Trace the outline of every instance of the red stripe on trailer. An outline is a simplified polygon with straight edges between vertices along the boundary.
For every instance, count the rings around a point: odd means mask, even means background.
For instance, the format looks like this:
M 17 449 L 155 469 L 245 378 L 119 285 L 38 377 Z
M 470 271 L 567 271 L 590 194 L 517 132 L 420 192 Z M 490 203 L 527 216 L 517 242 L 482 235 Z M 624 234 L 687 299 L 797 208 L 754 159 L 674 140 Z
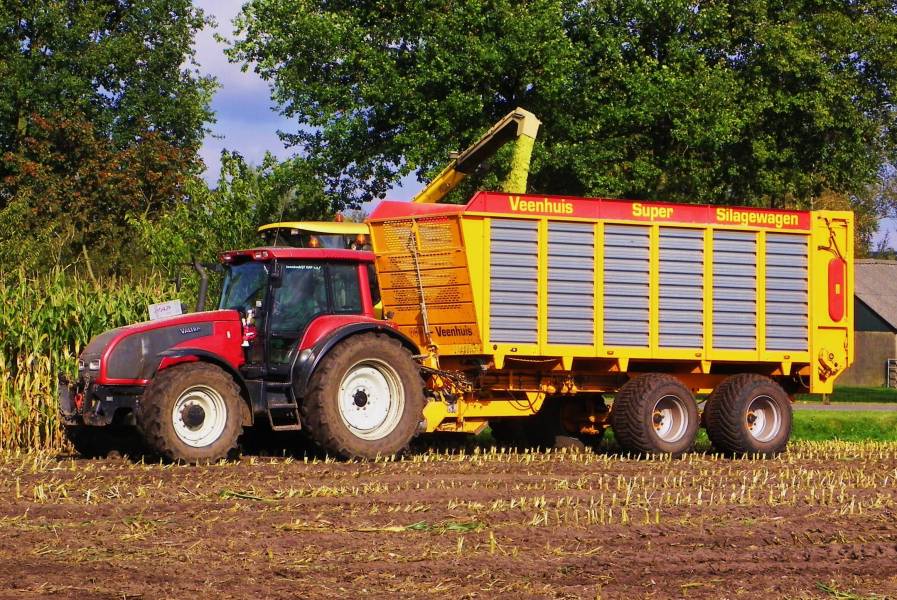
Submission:
M 491 192 L 478 192 L 464 208 L 464 213 L 482 213 L 537 217 L 548 216 L 557 218 L 622 220 L 628 221 L 695 224 L 768 229 L 807 231 L 810 227 L 810 213 L 805 211 L 773 210 L 748 207 L 683 204 L 558 196 L 519 195 Z

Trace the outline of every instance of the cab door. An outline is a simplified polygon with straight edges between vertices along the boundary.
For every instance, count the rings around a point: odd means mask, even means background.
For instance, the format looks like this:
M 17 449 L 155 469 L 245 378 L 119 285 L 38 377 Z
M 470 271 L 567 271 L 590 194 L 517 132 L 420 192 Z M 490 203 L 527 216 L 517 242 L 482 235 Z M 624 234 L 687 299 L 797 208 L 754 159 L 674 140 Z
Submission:
M 320 316 L 334 314 L 363 314 L 363 307 L 359 284 L 358 267 L 357 263 L 281 262 L 278 266 L 278 281 L 272 288 L 270 314 L 267 325 L 267 360 L 269 374 L 287 377 L 297 347 L 310 323 Z

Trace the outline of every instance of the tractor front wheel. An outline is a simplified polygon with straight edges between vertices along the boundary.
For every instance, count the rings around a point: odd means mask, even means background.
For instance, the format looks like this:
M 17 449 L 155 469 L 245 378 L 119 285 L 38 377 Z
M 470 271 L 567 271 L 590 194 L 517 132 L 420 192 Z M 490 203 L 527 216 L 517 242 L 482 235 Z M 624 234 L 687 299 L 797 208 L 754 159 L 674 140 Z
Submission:
M 418 365 L 398 340 L 381 334 L 365 334 L 348 338 L 331 350 L 322 360 L 310 379 L 301 407 L 304 428 L 316 443 L 327 452 L 343 458 L 374 458 L 379 455 L 392 455 L 404 451 L 418 430 L 424 406 L 423 383 Z
M 239 388 L 233 378 L 217 366 L 200 362 L 193 362 L 172 367 L 159 372 L 146 388 L 137 413 L 137 425 L 148 447 L 171 461 L 192 463 L 213 462 L 226 458 L 235 452 L 238 438 L 242 432 L 241 396 Z

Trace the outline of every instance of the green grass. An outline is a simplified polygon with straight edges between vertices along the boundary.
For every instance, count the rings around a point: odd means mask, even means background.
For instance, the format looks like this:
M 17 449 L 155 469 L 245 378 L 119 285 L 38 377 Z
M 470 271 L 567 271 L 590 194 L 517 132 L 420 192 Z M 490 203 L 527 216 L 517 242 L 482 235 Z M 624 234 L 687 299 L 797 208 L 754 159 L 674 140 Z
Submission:
M 859 403 L 897 403 L 897 389 L 893 388 L 875 387 L 864 387 L 836 386 L 834 393 L 829 396 L 830 402 Z M 801 394 L 796 396 L 797 401 L 816 402 L 822 402 L 822 396 L 817 394 Z
M 880 441 L 897 442 L 897 411 L 892 412 L 854 411 L 824 411 L 802 410 L 793 412 L 792 440 L 821 441 L 835 440 L 856 442 L 863 441 Z M 699 451 L 711 450 L 711 445 L 705 430 L 701 428 L 697 433 L 695 448 Z M 495 443 L 491 435 L 491 430 L 487 429 L 476 438 L 476 442 L 484 447 Z M 607 449 L 616 448 L 612 429 L 607 429 L 601 447 Z
M 897 412 L 845 411 L 807 411 L 794 411 L 792 439 L 818 441 L 838 439 L 844 441 L 862 441 L 866 440 L 883 441 L 897 441 Z

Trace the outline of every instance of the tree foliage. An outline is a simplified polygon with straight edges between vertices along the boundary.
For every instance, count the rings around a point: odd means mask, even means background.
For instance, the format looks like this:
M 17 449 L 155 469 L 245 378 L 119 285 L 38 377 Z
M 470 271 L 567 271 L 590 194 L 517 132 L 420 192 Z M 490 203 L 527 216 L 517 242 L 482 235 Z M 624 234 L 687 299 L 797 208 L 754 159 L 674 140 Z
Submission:
M 122 271 L 136 263 L 128 215 L 165 210 L 184 197 L 184 182 L 202 166 L 197 151 L 212 115 L 208 105 L 216 83 L 191 67 L 194 34 L 209 21 L 187 0 L 14 0 L 0 4 L 0 257 L 43 271 L 51 262 L 69 263 L 81 257 L 94 256 L 97 269 Z
M 77 113 L 70 117 L 59 114 L 35 118 L 17 152 L 8 152 L 3 158 L 7 173 L 1 188 L 16 191 L 0 212 L 0 258 L 6 264 L 20 264 L 31 270 L 44 270 L 41 265 L 66 264 L 92 256 L 103 271 L 112 270 L 137 261 L 141 257 L 129 240 L 133 234 L 127 215 L 167 210 L 175 199 L 184 197 L 184 181 L 193 168 L 195 152 L 192 148 L 179 148 L 163 139 L 161 134 L 150 131 L 119 149 L 97 134 L 92 124 Z
M 330 217 L 330 202 L 309 164 L 299 158 L 281 162 L 269 153 L 258 167 L 251 166 L 237 153 L 224 151 L 221 169 L 216 189 L 211 189 L 197 177 L 187 181 L 186 197 L 171 210 L 161 215 L 147 213 L 134 220 L 143 250 L 150 256 L 152 265 L 174 276 L 195 260 L 214 262 L 218 253 L 224 250 L 259 246 L 258 227 L 264 224 L 284 220 L 321 220 Z
M 422 180 L 432 175 L 450 150 L 463 147 L 514 106 L 526 107 L 544 120 L 530 181 L 532 191 L 805 208 L 822 193 L 856 194 L 874 181 L 885 158 L 897 149 L 893 95 L 897 72 L 897 6 L 894 2 L 865 0 L 850 3 L 809 0 L 726 2 L 665 1 L 477 0 L 409 2 L 249 0 L 237 21 L 230 57 L 251 66 L 273 85 L 273 97 L 300 127 L 284 136 L 310 157 L 326 175 L 328 187 L 349 205 L 380 196 L 402 176 L 415 170 Z
M 210 21 L 187 0 L 5 0 L 0 8 L 0 153 L 14 150 L 30 133 L 32 114 L 44 117 L 57 112 L 83 114 L 99 134 L 109 138 L 116 146 L 129 146 L 135 137 L 150 129 L 180 147 L 198 146 L 212 116 L 208 104 L 215 86 L 214 79 L 202 76 L 192 67 L 194 35 Z

